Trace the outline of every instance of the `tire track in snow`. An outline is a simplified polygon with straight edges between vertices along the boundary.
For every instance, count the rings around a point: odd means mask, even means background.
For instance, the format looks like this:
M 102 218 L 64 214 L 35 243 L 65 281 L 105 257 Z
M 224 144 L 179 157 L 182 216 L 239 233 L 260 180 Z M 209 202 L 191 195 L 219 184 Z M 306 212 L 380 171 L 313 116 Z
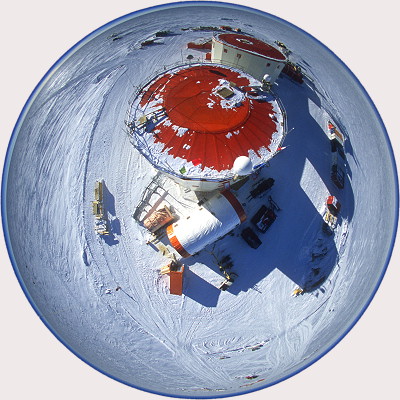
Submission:
M 111 70 L 108 76 L 109 79 L 113 78 L 112 84 L 108 87 L 106 91 L 103 95 L 103 100 L 101 105 L 96 115 L 90 135 L 89 142 L 88 140 L 86 155 L 85 154 L 86 159 L 83 176 L 83 187 L 82 198 L 83 206 L 82 211 L 84 220 L 94 219 L 92 214 L 87 218 L 86 212 L 87 208 L 85 206 L 88 201 L 86 192 L 88 183 L 87 180 L 88 171 L 88 167 L 90 159 L 91 149 L 94 136 L 105 106 L 107 101 L 107 97 L 117 82 L 126 71 L 126 67 L 122 65 Z M 84 249 L 89 251 L 92 260 L 94 260 L 93 253 L 90 246 L 90 242 L 86 233 L 86 229 L 84 229 Z M 93 226 L 94 221 L 91 221 Z M 115 77 L 112 75 L 116 75 Z M 87 252 L 86 257 L 87 259 Z

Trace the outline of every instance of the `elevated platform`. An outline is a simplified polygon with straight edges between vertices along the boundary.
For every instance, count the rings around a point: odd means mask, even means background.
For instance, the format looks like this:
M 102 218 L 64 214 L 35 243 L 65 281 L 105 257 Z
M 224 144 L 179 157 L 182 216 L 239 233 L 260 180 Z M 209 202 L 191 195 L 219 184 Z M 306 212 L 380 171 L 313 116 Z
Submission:
M 238 70 L 217 64 L 201 64 L 176 68 L 156 78 L 140 92 L 134 104 L 135 118 L 133 125 L 133 135 L 137 149 L 157 168 L 186 179 L 196 178 L 201 179 L 206 178 L 228 179 L 232 177 L 231 169 L 236 158 L 240 156 L 249 156 L 254 165 L 269 161 L 284 137 L 284 120 L 281 108 L 274 96 L 270 93 L 255 90 L 256 81 L 251 77 Z

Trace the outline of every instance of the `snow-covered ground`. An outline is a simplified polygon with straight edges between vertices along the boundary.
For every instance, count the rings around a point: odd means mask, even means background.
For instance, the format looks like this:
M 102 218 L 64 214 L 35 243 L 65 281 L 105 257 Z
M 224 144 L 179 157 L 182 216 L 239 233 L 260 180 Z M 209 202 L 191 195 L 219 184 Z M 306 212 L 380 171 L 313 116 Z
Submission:
M 122 39 L 111 43 L 106 34 L 95 40 L 97 54 L 89 56 L 80 64 L 70 60 L 54 74 L 43 94 L 38 96 L 19 135 L 9 179 L 9 196 L 14 195 L 9 208 L 11 237 L 17 238 L 23 232 L 24 241 L 14 240 L 13 249 L 23 279 L 39 310 L 64 341 L 83 357 L 114 376 L 145 388 L 180 395 L 200 395 L 226 394 L 258 386 L 243 386 L 263 378 L 262 385 L 298 369 L 301 360 L 307 363 L 345 330 L 363 306 L 379 277 L 380 270 L 373 273 L 374 265 L 382 265 L 390 240 L 393 215 L 385 214 L 393 208 L 392 182 L 388 179 L 387 150 L 378 126 L 374 127 L 358 90 L 332 60 L 331 71 L 311 43 L 299 44 L 296 37 L 271 24 L 266 34 L 254 18 L 247 22 L 241 13 L 241 25 L 262 39 L 284 41 L 313 79 L 315 85 L 300 87 L 285 79 L 279 79 L 277 90 L 288 112 L 290 133 L 286 143 L 289 147 L 276 158 L 265 173 L 277 180 L 272 193 L 282 210 L 270 231 L 263 236 L 263 248 L 255 253 L 237 238 L 240 248 L 227 241 L 218 244 L 220 250 L 235 253 L 235 269 L 240 275 L 231 292 L 219 293 L 213 285 L 220 279 L 206 252 L 189 263 L 189 271 L 185 278 L 185 295 L 182 299 L 169 296 L 157 270 L 165 260 L 143 243 L 143 236 L 130 216 L 151 171 L 130 145 L 123 131 L 123 120 L 131 90 L 149 71 L 149 65 L 160 66 L 158 59 L 180 56 L 181 46 L 195 37 L 189 32 L 163 39 L 166 43 L 143 50 L 131 50 L 133 38 L 142 32 L 126 33 Z M 350 174 L 345 191 L 336 193 L 344 205 L 343 218 L 334 239 L 324 243 L 329 250 L 324 262 L 330 278 L 314 292 L 297 298 L 289 296 L 294 287 L 303 283 L 310 266 L 310 254 L 319 243 L 322 206 L 327 194 L 333 187 L 329 180 L 329 145 L 321 130 L 328 117 L 326 109 L 350 137 L 346 144 Z M 107 206 L 112 224 L 113 238 L 107 241 L 99 240 L 94 233 L 90 204 L 94 183 L 100 177 L 105 179 L 107 187 Z M 141 74 L 135 54 L 145 55 L 146 62 Z M 141 27 L 145 33 L 151 30 L 152 20 L 145 24 L 142 18 Z M 378 240 L 370 241 L 377 229 L 384 234 Z M 185 24 L 174 15 L 175 29 Z M 207 24 L 220 24 L 217 16 L 214 21 L 207 15 Z M 379 196 L 383 192 L 388 193 L 385 204 Z M 224 392 L 202 392 L 204 387 Z M 370 164 L 379 154 L 380 163 Z M 156 30 L 164 28 L 159 18 Z M 110 57 L 104 66 L 104 54 Z M 172 19 L 167 14 L 165 25 Z M 259 375 L 256 380 L 245 377 Z

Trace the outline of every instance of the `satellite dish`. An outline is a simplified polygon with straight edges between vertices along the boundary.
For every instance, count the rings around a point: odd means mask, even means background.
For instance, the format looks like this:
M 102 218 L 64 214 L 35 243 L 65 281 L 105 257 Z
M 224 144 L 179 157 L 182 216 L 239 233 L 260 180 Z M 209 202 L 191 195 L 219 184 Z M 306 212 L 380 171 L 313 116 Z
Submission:
M 243 176 L 250 175 L 253 171 L 253 165 L 249 157 L 245 156 L 240 156 L 235 159 L 232 169 L 232 170 L 235 174 L 239 176 Z

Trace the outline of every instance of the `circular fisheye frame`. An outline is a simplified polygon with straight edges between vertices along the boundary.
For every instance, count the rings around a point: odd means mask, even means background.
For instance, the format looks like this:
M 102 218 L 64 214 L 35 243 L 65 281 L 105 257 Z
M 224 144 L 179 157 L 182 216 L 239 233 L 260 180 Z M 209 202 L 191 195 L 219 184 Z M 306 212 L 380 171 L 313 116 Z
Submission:
M 151 393 L 180 398 L 217 398 L 243 394 L 271 386 L 305 369 L 334 347 L 360 318 L 378 288 L 392 252 L 398 217 L 398 184 L 393 152 L 380 116 L 358 80 L 332 52 L 314 38 L 288 22 L 252 8 L 219 2 L 181 2 L 140 10 L 102 26 L 66 53 L 47 73 L 27 102 L 13 132 L 3 172 L 2 193 L 3 229 L 11 262 L 27 298 L 44 323 L 67 348 L 95 369 L 120 382 Z

